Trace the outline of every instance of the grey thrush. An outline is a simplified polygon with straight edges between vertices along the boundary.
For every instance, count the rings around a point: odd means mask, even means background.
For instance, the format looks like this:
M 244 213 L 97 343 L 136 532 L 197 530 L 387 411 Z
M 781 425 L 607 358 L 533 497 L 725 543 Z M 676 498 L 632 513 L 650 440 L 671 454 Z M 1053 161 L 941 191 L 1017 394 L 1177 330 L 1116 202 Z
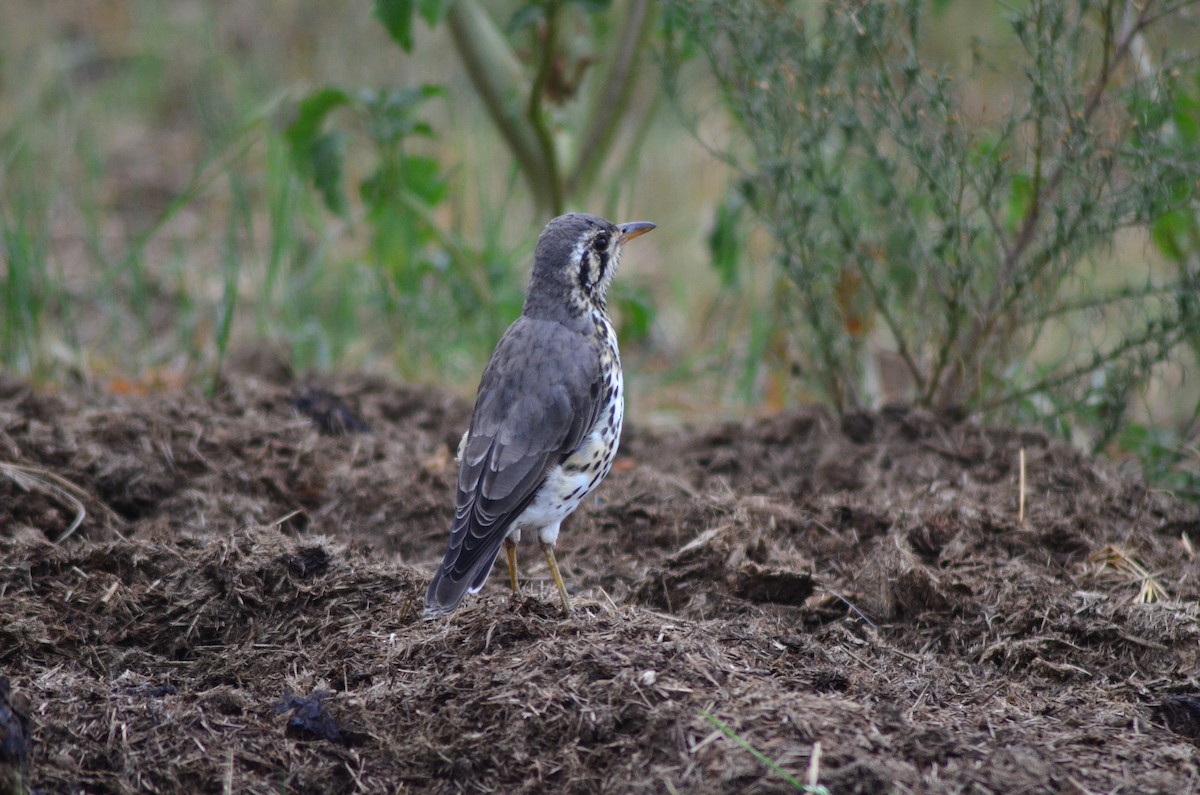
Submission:
M 651 222 L 616 224 L 589 214 L 565 214 L 550 221 L 539 236 L 522 315 L 510 326 L 498 344 L 482 376 L 470 425 L 459 446 L 460 465 L 454 515 L 444 559 L 429 586 L 424 604 L 427 618 L 452 612 L 467 594 L 481 590 L 502 547 L 506 550 L 511 589 L 517 592 L 516 545 L 523 529 L 535 530 L 566 612 L 572 607 L 553 552 L 561 524 L 609 472 L 618 446 L 623 417 L 623 380 L 616 334 L 607 311 L 606 296 L 626 242 L 655 228 Z

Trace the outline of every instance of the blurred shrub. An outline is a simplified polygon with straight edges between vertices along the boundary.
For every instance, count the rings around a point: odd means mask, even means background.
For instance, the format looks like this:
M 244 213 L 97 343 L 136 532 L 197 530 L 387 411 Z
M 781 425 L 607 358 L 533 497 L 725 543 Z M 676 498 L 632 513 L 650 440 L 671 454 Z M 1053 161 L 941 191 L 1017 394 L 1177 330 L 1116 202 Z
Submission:
M 481 249 L 446 222 L 447 166 L 422 152 L 418 140 L 437 138 L 438 132 L 420 117 L 423 103 L 446 95 L 442 87 L 428 85 L 384 91 L 354 90 L 331 86 L 318 88 L 301 101 L 286 134 L 296 171 L 315 189 L 327 209 L 347 222 L 365 221 L 372 244 L 366 258 L 377 275 L 388 313 L 409 347 L 442 352 L 454 346 L 453 334 L 487 348 L 519 310 L 526 269 L 527 247 L 520 249 L 520 264 L 500 246 L 506 208 L 494 208 L 495 220 Z M 613 185 L 620 181 L 621 164 L 635 157 L 651 107 L 631 112 L 629 98 L 653 19 L 650 0 L 629 0 L 614 10 L 610 2 L 553 0 L 517 4 L 504 25 L 476 0 L 375 0 L 374 15 L 401 49 L 411 53 L 419 18 L 429 28 L 445 24 L 476 96 L 485 106 L 494 131 L 504 140 L 534 205 L 546 220 L 588 198 L 608 165 Z M 652 319 L 652 308 L 638 290 L 618 283 L 613 295 L 626 335 L 645 336 Z M 365 142 L 375 164 L 355 192 L 346 191 L 346 147 L 354 140 Z M 621 124 L 639 129 L 624 149 L 615 145 Z
M 787 312 L 776 319 L 794 332 L 792 355 L 801 378 L 840 411 L 899 397 L 933 406 L 962 405 L 1084 425 L 1097 447 L 1114 438 L 1135 396 L 1159 364 L 1200 350 L 1200 239 L 1196 226 L 1200 163 L 1200 81 L 1184 3 L 1084 0 L 1034 0 L 1013 9 L 1004 53 L 1013 85 L 1002 111 L 981 110 L 969 80 L 925 62 L 925 36 L 931 5 L 916 0 L 886 2 L 764 3 L 753 0 L 697 0 L 673 4 L 670 16 L 708 64 L 740 134 L 726 156 L 739 169 L 738 197 L 774 239 L 777 264 L 792 286 Z M 1127 229 L 1146 231 L 1170 269 L 1132 260 L 1115 243 Z M 737 266 L 726 231 L 714 238 L 714 258 L 723 275 Z M 975 70 L 992 70 L 982 47 L 975 47 Z M 1099 254 L 1115 260 L 1116 279 L 1097 265 Z M 890 384 L 880 377 L 880 362 L 889 364 Z M 1175 50 L 1156 45 L 1168 40 L 1186 44 Z

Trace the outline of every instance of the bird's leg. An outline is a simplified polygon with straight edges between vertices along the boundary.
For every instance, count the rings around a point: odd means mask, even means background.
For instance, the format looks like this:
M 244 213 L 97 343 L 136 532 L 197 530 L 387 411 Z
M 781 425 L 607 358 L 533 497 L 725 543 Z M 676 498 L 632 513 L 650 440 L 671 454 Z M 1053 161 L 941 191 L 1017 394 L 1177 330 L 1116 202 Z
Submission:
M 554 552 L 554 546 L 545 542 L 540 542 L 540 546 L 549 566 L 563 605 L 564 611 L 570 615 L 573 611 L 566 589 L 557 564 Z
M 519 592 L 517 574 L 516 556 L 517 542 L 512 536 L 507 536 L 503 543 L 506 555 L 511 589 L 514 595 Z

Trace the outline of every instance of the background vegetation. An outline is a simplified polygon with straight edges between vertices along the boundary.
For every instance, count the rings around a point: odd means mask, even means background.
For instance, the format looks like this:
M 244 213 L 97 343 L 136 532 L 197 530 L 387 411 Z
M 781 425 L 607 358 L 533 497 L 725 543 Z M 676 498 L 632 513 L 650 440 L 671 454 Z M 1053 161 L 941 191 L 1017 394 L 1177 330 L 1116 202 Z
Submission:
M 308 0 L 263 5 L 245 1 L 11 0 L 0 8 L 0 359 L 6 371 L 38 379 L 74 378 L 118 389 L 156 389 L 194 382 L 213 385 L 228 355 L 268 345 L 298 368 L 375 368 L 469 392 L 497 336 L 518 311 L 532 241 L 549 214 L 572 208 L 660 224 L 629 259 L 615 289 L 635 418 L 644 422 L 820 400 L 842 411 L 899 400 L 982 409 L 998 421 L 1040 422 L 1091 447 L 1137 458 L 1155 481 L 1182 491 L 1197 489 L 1200 389 L 1196 388 L 1200 94 L 1195 2 L 1078 1 L 980 5 L 960 2 L 512 2 L 376 2 L 343 9 Z
M 885 3 L 767 4 L 755 2 L 693 2 L 680 7 L 684 29 L 704 56 L 741 134 L 724 156 L 738 171 L 735 198 L 772 234 L 779 273 L 786 277 L 772 325 L 786 329 L 787 355 L 817 398 L 846 411 L 897 396 L 933 407 L 964 406 L 1050 424 L 1101 450 L 1119 437 L 1127 444 L 1149 441 L 1129 411 L 1166 366 L 1193 369 L 1200 346 L 1200 253 L 1196 201 L 1200 178 L 1200 79 L 1192 3 L 1037 0 L 1007 10 L 1001 44 L 970 40 L 968 68 L 948 68 L 928 55 L 928 25 L 937 5 L 905 0 Z M 1006 91 L 980 99 L 977 78 L 1004 75 Z M 736 248 L 728 254 L 732 271 L 740 260 Z M 1179 447 L 1178 461 L 1196 455 Z M 1193 429 L 1200 401 L 1190 408 Z

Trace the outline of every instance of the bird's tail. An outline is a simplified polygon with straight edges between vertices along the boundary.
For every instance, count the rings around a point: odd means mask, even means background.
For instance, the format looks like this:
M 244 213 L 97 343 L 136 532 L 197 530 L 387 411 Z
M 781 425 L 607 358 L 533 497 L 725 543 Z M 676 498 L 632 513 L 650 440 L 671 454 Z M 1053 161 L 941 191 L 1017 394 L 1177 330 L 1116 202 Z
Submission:
M 446 615 L 454 611 L 468 593 L 473 594 L 478 592 L 484 585 L 499 554 L 504 536 L 472 557 L 469 567 L 459 570 L 456 565 L 460 560 L 457 550 L 449 549 L 443 562 L 433 576 L 426 593 L 424 608 L 424 618 L 431 619 Z

